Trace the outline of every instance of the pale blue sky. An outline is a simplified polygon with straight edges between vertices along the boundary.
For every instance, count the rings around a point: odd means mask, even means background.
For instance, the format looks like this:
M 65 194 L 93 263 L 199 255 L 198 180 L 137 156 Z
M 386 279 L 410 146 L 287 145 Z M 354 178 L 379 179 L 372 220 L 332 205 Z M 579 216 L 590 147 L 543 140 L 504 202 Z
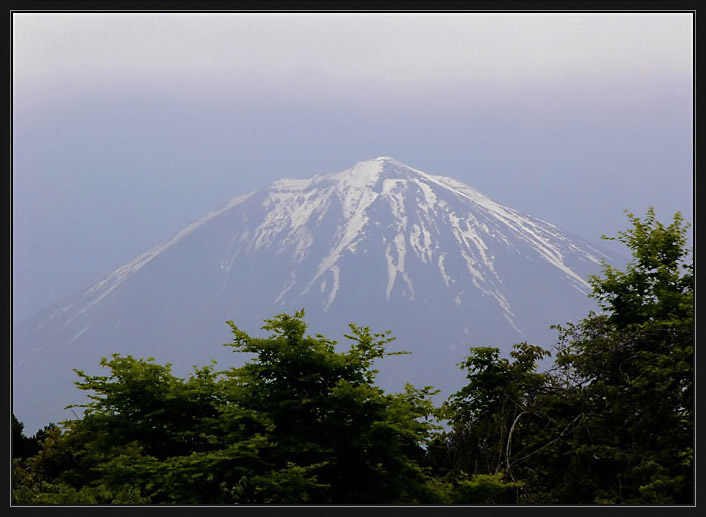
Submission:
M 624 208 L 641 215 L 652 204 L 663 219 L 680 209 L 689 220 L 692 216 L 693 18 L 689 13 L 312 14 L 140 14 L 14 13 L 13 18 L 13 297 L 16 322 L 58 299 L 86 286 L 229 199 L 283 177 L 303 177 L 347 168 L 355 162 L 385 155 L 430 173 L 454 176 L 502 203 L 544 219 L 590 240 L 625 228 Z

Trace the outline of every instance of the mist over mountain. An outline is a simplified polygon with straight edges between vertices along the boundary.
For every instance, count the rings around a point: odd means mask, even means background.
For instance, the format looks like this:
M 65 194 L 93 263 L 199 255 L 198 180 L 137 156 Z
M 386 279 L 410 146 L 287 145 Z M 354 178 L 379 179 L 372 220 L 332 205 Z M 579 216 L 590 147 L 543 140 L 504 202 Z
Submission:
M 527 341 L 550 347 L 557 337 L 549 325 L 579 319 L 595 307 L 586 278 L 600 271 L 600 260 L 613 261 L 603 251 L 553 225 L 495 202 L 469 186 L 452 178 L 425 173 L 384 156 L 356 164 L 348 170 L 301 179 L 286 179 L 238 197 L 183 229 L 174 237 L 124 265 L 87 290 L 46 309 L 13 329 L 13 384 L 14 412 L 30 430 L 74 416 L 64 405 L 84 401 L 85 395 L 74 388 L 74 368 L 99 374 L 98 360 L 115 352 L 172 363 L 175 373 L 182 374 L 215 358 L 224 368 L 247 360 L 221 345 L 231 340 L 227 320 L 256 335 L 264 318 L 304 308 L 310 332 L 342 340 L 350 322 L 366 325 L 378 333 L 389 329 L 397 339 L 389 345 L 391 351 L 408 350 L 410 355 L 392 357 L 380 363 L 380 384 L 389 390 L 401 390 L 405 382 L 438 387 L 445 396 L 462 386 L 463 374 L 456 365 L 468 352 L 469 346 L 492 345 L 508 351 L 515 342 Z

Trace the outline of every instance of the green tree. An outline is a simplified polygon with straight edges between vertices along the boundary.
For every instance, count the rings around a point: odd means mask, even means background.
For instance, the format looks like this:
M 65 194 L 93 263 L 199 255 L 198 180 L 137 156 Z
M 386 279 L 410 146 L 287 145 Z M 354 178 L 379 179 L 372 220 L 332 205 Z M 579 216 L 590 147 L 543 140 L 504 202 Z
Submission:
M 311 501 L 337 503 L 413 502 L 434 498 L 419 462 L 423 455 L 423 448 L 435 427 L 432 420 L 431 388 L 416 389 L 409 384 L 403 394 L 388 395 L 374 385 L 376 371 L 372 367 L 374 361 L 395 353 L 386 352 L 385 345 L 392 340 L 385 334 L 372 334 L 368 328 L 350 325 L 350 348 L 341 354 L 335 351 L 336 343 L 321 336 L 305 336 L 306 327 L 301 311 L 293 316 L 281 315 L 267 321 L 263 328 L 272 332 L 269 338 L 252 338 L 230 322 L 234 336 L 233 346 L 240 352 L 255 354 L 255 358 L 244 366 L 227 371 L 229 395 L 237 407 L 259 413 L 269 425 L 268 437 L 276 446 L 269 451 L 268 460 L 280 468 L 290 463 L 311 469 L 321 486 L 307 494 Z
M 490 347 L 472 347 L 469 357 L 459 365 L 467 372 L 468 384 L 448 399 L 443 408 L 451 430 L 436 439 L 428 451 L 427 462 L 432 465 L 434 473 L 451 486 L 451 501 L 461 503 L 515 503 L 520 501 L 528 481 L 537 474 L 531 469 L 536 463 L 526 460 L 553 444 L 543 433 L 554 425 L 547 413 L 547 398 L 556 391 L 555 380 L 549 373 L 537 372 L 538 362 L 550 353 L 537 346 L 522 343 L 514 346 L 509 358 L 501 358 L 498 349 Z
M 63 423 L 65 430 L 54 429 L 44 441 L 40 453 L 15 466 L 14 498 L 17 503 L 109 504 L 113 503 L 194 504 L 409 502 L 436 500 L 436 492 L 419 463 L 426 442 L 433 431 L 431 390 L 408 387 L 403 394 L 389 395 L 374 385 L 373 361 L 386 356 L 387 335 L 371 334 L 368 328 L 351 325 L 351 346 L 347 352 L 337 353 L 334 342 L 320 336 L 305 336 L 303 313 L 275 316 L 262 327 L 272 334 L 265 338 L 253 338 L 230 322 L 234 337 L 231 347 L 252 357 L 244 366 L 217 372 L 214 365 L 198 369 L 187 379 L 174 377 L 168 364 L 116 355 L 101 362 L 110 374 L 91 376 L 79 371 L 78 387 L 91 393 L 82 418 Z
M 592 314 L 578 324 L 561 327 L 557 358 L 557 364 L 570 382 L 581 387 L 581 409 L 585 415 L 585 431 L 578 454 L 582 454 L 596 490 L 596 500 L 620 503 L 690 503 L 693 497 L 694 361 L 694 290 L 693 261 L 686 246 L 686 225 L 678 212 L 667 227 L 656 219 L 653 209 L 649 209 L 644 219 L 628 214 L 633 227 L 616 238 L 632 250 L 633 259 L 623 273 L 604 263 L 603 275 L 592 278 L 594 294 L 605 314 Z
M 468 371 L 469 384 L 450 399 L 447 406 L 452 430 L 430 448 L 429 460 L 440 474 L 452 479 L 459 471 L 479 475 L 503 475 L 511 481 L 521 483 L 518 493 L 521 501 L 548 503 L 691 503 L 693 496 L 693 374 L 693 267 L 686 245 L 686 226 L 678 213 L 667 227 L 657 221 L 651 208 L 644 219 L 627 214 L 633 227 L 616 238 L 632 250 L 633 258 L 624 273 L 604 263 L 602 276 L 592 277 L 593 293 L 604 313 L 592 313 L 578 323 L 560 326 L 555 365 L 549 372 L 536 373 L 536 363 L 547 351 L 524 344 L 516 346 L 509 359 L 501 359 L 496 348 L 475 348 L 462 366 Z

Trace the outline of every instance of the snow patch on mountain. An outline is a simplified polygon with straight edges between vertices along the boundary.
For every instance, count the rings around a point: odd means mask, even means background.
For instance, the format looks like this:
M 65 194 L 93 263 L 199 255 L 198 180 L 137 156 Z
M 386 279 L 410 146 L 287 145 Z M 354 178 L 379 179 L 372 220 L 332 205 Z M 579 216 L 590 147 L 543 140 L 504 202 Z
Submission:
M 388 301 L 398 274 L 403 278 L 411 292 L 410 299 L 414 300 L 414 288 L 410 279 L 405 270 L 406 242 L 404 234 L 398 232 L 393 241 L 395 249 L 396 255 L 393 253 L 392 244 L 388 242 L 385 249 L 385 256 L 387 261 L 388 281 L 386 291 L 386 298 Z

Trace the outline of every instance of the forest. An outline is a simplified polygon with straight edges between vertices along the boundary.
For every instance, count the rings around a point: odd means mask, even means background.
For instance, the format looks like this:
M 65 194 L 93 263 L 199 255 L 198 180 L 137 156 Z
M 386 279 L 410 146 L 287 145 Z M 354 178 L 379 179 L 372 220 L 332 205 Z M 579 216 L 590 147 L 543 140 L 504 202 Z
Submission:
M 515 344 L 508 356 L 491 347 L 472 347 L 459 366 L 467 376 L 464 387 L 440 404 L 433 402 L 435 388 L 407 385 L 403 393 L 387 393 L 376 385 L 375 361 L 392 354 L 385 347 L 394 337 L 351 323 L 347 349 L 321 335 L 308 335 L 303 311 L 265 319 L 266 337 L 252 337 L 230 320 L 233 351 L 247 356 L 244 366 L 230 367 L 215 364 L 195 369 L 186 379 L 173 375 L 169 364 L 117 354 L 102 360 L 105 375 L 89 375 L 77 369 L 77 388 L 86 391 L 90 399 L 77 419 L 48 425 L 33 436 L 25 436 L 22 423 L 12 416 L 12 498 L 15 505 L 159 505 L 348 504 L 531 505 L 576 504 L 655 505 L 694 504 L 694 254 L 687 246 L 687 225 L 678 212 L 669 224 L 660 223 L 651 208 L 643 218 L 628 213 L 629 228 L 612 238 L 628 247 L 632 259 L 623 271 L 603 263 L 602 273 L 591 278 L 592 294 L 601 310 L 577 322 L 557 324 L 558 342 L 549 348 L 527 343 Z

